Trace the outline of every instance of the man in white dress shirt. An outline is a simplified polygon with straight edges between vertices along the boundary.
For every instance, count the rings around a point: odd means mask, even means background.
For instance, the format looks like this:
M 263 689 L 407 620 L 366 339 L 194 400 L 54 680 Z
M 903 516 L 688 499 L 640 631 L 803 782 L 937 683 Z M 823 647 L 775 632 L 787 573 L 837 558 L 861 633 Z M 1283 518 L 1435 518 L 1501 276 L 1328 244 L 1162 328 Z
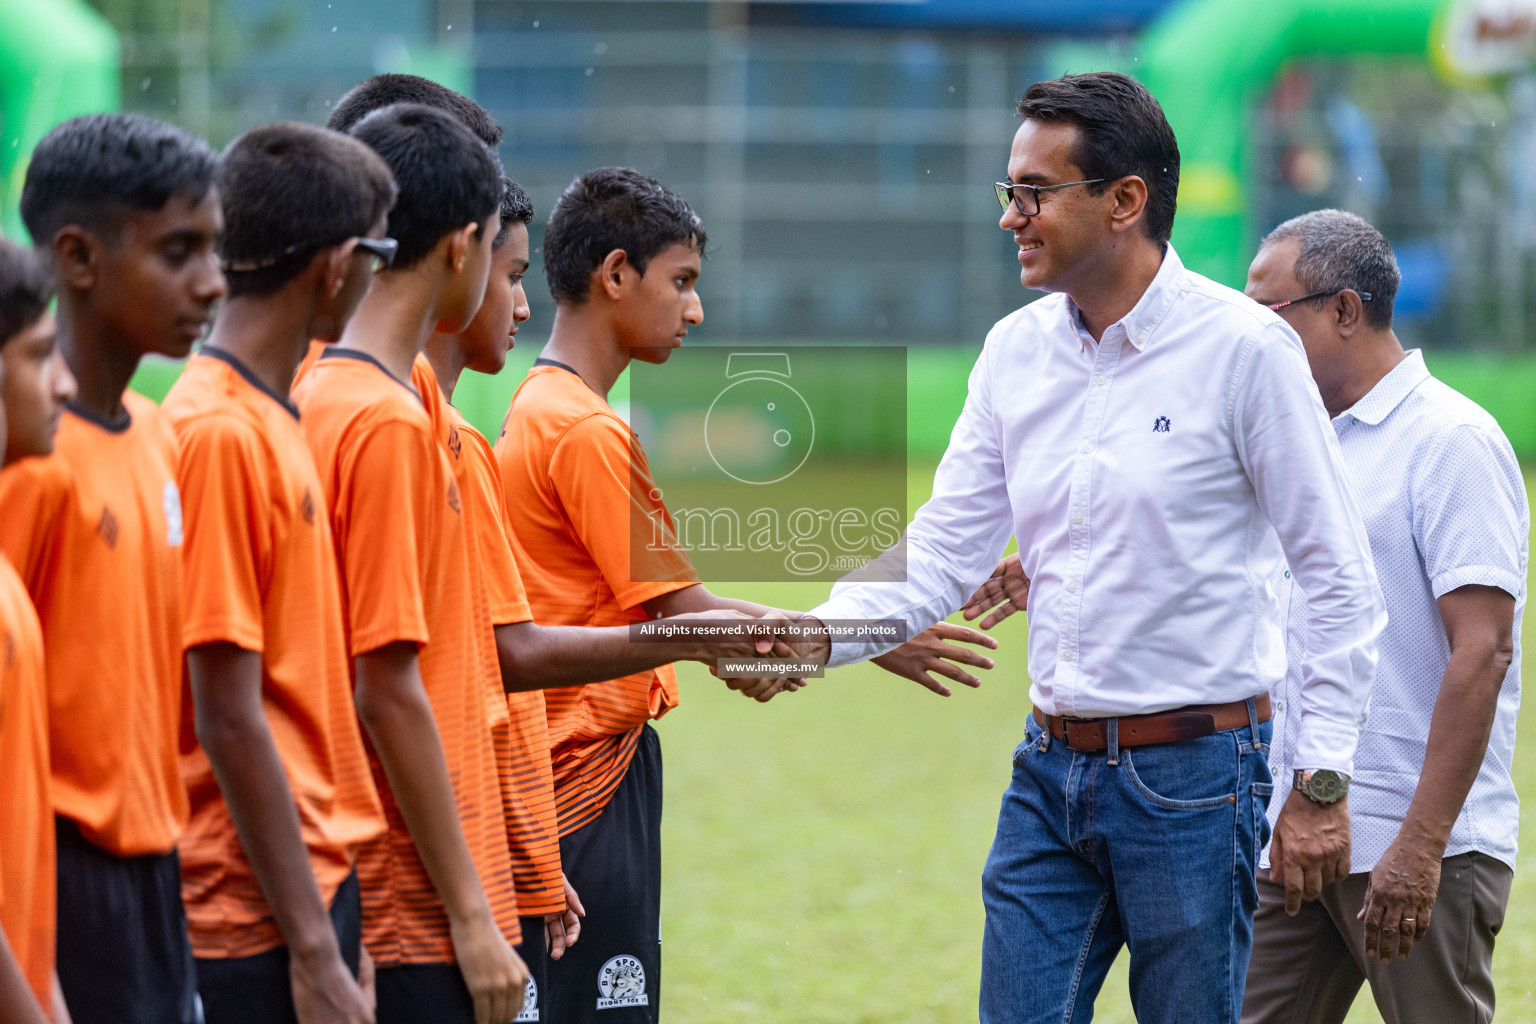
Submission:
M 1297 765 L 1317 773 L 1309 795 L 1293 793 L 1280 817 L 1288 892 L 1297 905 L 1348 870 L 1347 785 L 1384 617 L 1362 524 L 1347 490 L 1338 449 L 1296 335 L 1279 316 L 1184 268 L 1170 245 L 1179 167 L 1178 145 L 1157 101 L 1131 78 L 1102 72 L 1036 83 L 1022 99 L 1005 182 L 996 186 L 1026 287 L 1055 293 L 1004 318 L 988 335 L 929 501 L 917 513 L 887 582 L 840 583 L 810 621 L 899 620 L 912 636 L 958 609 L 991 572 L 1012 535 L 1032 584 L 1029 613 L 1030 716 L 982 881 L 987 914 L 979 1011 L 984 1024 L 1084 1020 L 1120 946 L 1129 947 L 1132 999 L 1140 1022 L 1236 1022 L 1250 949 L 1257 858 L 1268 833 L 1270 690 L 1285 673 L 1281 610 L 1267 579 L 1283 556 L 1310 594 L 1308 658 L 1298 693 Z M 874 657 L 893 645 L 816 632 L 803 651 L 838 666 Z
M 1341 1023 L 1365 980 L 1387 1024 L 1491 1021 L 1494 1008 L 1491 962 L 1495 936 L 1503 920 L 1516 857 L 1519 804 L 1510 774 L 1520 693 L 1519 625 L 1525 598 L 1529 512 L 1518 462 L 1501 429 L 1485 411 L 1429 374 L 1419 351 L 1404 352 L 1390 325 L 1400 275 L 1391 248 L 1379 232 L 1354 214 L 1328 209 L 1285 222 L 1267 237 L 1249 272 L 1248 295 L 1278 311 L 1302 337 L 1362 512 L 1389 615 L 1367 722 L 1359 743 L 1350 795 L 1353 841 L 1350 872 L 1292 918 L 1281 912 L 1282 891 L 1262 877 L 1243 1023 Z M 1309 583 L 1281 573 L 1275 582 L 1289 621 L 1290 672 L 1274 694 L 1278 714 L 1270 762 L 1278 778 L 1304 763 L 1297 748 L 1305 729 L 1299 698 L 1310 641 L 1306 634 Z

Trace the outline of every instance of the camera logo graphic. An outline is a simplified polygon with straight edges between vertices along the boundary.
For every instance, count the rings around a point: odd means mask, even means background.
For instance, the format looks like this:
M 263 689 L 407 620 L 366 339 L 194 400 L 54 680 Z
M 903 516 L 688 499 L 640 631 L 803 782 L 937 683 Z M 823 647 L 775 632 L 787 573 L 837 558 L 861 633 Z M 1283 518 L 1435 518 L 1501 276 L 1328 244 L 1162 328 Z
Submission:
M 762 485 L 777 483 L 796 473 L 807 461 L 815 442 L 815 419 L 803 396 L 789 382 L 792 372 L 788 353 L 787 352 L 730 353 L 724 374 L 729 382 L 713 400 L 705 417 L 704 430 L 705 445 L 715 465 L 730 478 L 745 484 Z

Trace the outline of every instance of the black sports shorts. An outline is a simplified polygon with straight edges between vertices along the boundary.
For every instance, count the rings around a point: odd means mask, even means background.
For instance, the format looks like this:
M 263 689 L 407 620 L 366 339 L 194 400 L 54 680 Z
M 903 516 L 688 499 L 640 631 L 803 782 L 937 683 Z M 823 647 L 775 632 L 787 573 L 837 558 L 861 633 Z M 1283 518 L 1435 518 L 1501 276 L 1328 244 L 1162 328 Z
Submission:
M 56 815 L 57 910 L 57 973 L 74 1024 L 197 1024 L 200 1020 L 193 960 L 182 901 L 179 859 L 176 852 L 120 858 L 89 841 L 72 819 Z
M 197 960 L 197 981 L 207 1024 L 298 1024 L 289 974 L 289 950 L 285 945 L 249 957 Z M 360 955 L 361 927 L 361 908 L 358 878 L 355 870 L 339 887 L 332 901 L 330 915 L 343 960 L 353 976 L 357 977 Z
M 660 922 L 662 783 L 662 758 L 658 733 L 647 723 L 628 768 L 607 806 L 595 820 L 560 841 L 563 868 L 586 910 L 578 943 L 549 965 L 549 1021 L 559 1024 L 653 1024 L 658 1020 L 661 964 Z
M 378 1024 L 475 1024 L 473 1000 L 456 962 L 437 964 L 410 964 L 377 969 Z M 548 963 L 542 917 L 522 917 L 520 921 L 523 937 L 516 950 L 530 969 L 530 983 L 524 1003 L 514 1018 L 515 1022 L 554 1021 L 543 1005 L 547 988 L 544 965 Z

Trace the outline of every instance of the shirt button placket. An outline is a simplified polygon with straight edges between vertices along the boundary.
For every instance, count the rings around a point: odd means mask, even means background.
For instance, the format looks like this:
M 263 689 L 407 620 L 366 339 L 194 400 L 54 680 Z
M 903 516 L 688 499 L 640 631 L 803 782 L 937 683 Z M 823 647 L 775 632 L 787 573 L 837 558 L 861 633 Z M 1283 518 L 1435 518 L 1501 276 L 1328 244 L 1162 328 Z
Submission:
M 1123 346 L 1123 329 L 1111 328 L 1120 335 L 1113 342 L 1108 331 L 1096 349 L 1094 363 L 1085 394 L 1080 438 L 1071 474 L 1068 503 L 1070 554 L 1063 596 L 1056 671 L 1056 687 L 1065 710 L 1077 710 L 1076 682 L 1081 661 L 1081 608 L 1087 556 L 1090 545 L 1090 507 L 1093 466 L 1103 427 L 1109 392 L 1109 382 Z

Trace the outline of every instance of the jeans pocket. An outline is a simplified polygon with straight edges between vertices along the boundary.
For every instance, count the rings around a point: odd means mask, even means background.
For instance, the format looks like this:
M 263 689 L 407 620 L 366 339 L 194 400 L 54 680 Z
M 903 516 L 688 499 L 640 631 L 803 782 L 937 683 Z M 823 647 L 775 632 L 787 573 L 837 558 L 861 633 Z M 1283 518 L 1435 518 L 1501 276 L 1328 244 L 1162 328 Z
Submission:
M 1228 733 L 1218 733 L 1208 737 L 1172 744 L 1164 744 L 1120 751 L 1121 767 L 1133 789 L 1148 802 L 1167 810 L 1200 810 L 1233 805 L 1236 801 L 1237 778 L 1235 769 L 1236 745 Z

